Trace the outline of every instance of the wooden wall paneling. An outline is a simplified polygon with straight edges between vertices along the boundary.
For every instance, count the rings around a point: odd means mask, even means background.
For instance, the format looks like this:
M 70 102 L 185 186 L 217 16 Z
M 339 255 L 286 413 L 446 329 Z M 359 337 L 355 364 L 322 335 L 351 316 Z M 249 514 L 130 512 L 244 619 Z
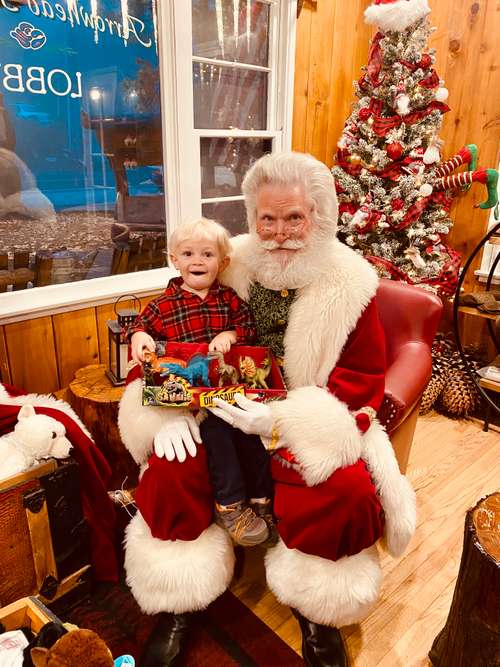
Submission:
M 105 304 L 95 307 L 97 324 L 98 340 L 99 362 L 108 366 L 109 350 L 107 321 L 117 319 L 114 310 L 114 304 Z
M 59 373 L 60 384 L 58 388 L 66 387 L 73 380 L 75 372 L 78 368 L 97 362 L 99 357 L 97 328 L 95 308 L 91 307 L 79 310 L 62 313 L 53 316 L 53 320 L 56 349 L 56 356 Z
M 11 376 L 8 356 L 6 343 L 5 336 L 4 327 L 0 325 L 0 381 L 5 383 L 12 384 L 12 380 Z
M 309 70 L 311 35 L 312 9 L 309 5 L 304 4 L 297 22 L 296 31 L 296 46 L 294 80 L 294 100 L 292 134 L 292 146 L 293 150 L 304 152 L 306 143 L 306 123 L 308 100 L 309 76 Z
M 59 382 L 56 358 L 52 318 L 48 316 L 25 321 L 9 324 L 4 327 L 12 384 L 29 392 L 42 393 L 49 393 L 59 388 Z
M 327 132 L 324 143 L 326 150 L 323 160 L 330 168 L 333 164 L 334 156 L 337 149 L 337 143 L 341 134 L 346 120 L 350 114 L 352 105 L 356 100 L 353 83 L 360 78 L 361 68 L 367 64 L 370 41 L 374 33 L 373 29 L 364 22 L 364 12 L 368 4 L 365 0 L 352 0 L 348 3 L 337 2 L 333 25 L 330 86 Z
M 445 35 L 447 46 L 446 53 L 442 48 L 444 40 L 439 38 L 437 70 L 450 92 L 448 103 L 451 109 L 445 116 L 440 136 L 444 141 L 443 155 L 446 159 L 467 143 L 476 143 L 479 148 L 479 166 L 496 168 L 499 159 L 500 135 L 498 131 L 500 110 L 499 95 L 492 92 L 500 88 L 500 72 L 497 44 L 500 31 L 500 17 L 496 0 L 484 0 L 480 2 L 444 3 L 433 0 L 431 4 L 431 22 L 440 27 L 430 43 L 435 46 L 436 36 Z M 486 199 L 486 188 L 476 183 L 468 192 L 458 196 L 452 205 L 451 215 L 454 225 L 447 241 L 461 253 L 465 261 L 486 230 L 490 212 L 474 207 Z M 474 270 L 478 268 L 481 260 L 479 256 L 467 275 L 464 287 L 467 291 L 481 288 L 474 276 Z M 466 324 L 466 329 L 474 329 L 476 324 L 472 321 Z
M 96 307 L 96 315 L 98 335 L 99 359 L 100 363 L 108 365 L 109 352 L 108 335 L 107 321 L 111 319 L 116 320 L 116 316 L 114 304 L 106 304 Z M 150 300 L 160 293 L 154 293 L 154 294 L 143 296 L 139 299 L 141 305 L 140 309 L 141 311 Z M 124 300 L 119 303 L 118 309 L 123 308 L 129 308 L 136 307 L 132 300 Z
M 330 110 L 329 105 L 331 79 L 334 17 L 338 7 L 338 3 L 332 2 L 318 2 L 312 13 L 311 28 L 311 38 L 308 89 L 305 150 L 324 162 L 326 158 L 326 137 Z

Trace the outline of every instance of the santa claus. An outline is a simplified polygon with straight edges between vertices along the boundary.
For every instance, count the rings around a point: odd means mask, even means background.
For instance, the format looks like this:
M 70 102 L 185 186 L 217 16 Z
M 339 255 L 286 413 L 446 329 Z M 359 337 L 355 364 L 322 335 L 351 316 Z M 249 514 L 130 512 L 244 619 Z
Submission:
M 388 436 L 375 417 L 384 395 L 385 345 L 375 301 L 378 278 L 366 260 L 336 240 L 337 203 L 333 178 L 327 167 L 312 157 L 300 153 L 266 154 L 251 167 L 242 183 L 250 233 L 234 238 L 231 263 L 221 278 L 247 300 L 257 321 L 258 343 L 269 346 L 282 363 L 288 389 L 287 399 L 261 405 L 242 399 L 236 408 L 221 401 L 213 411 L 241 431 L 259 435 L 271 454 L 271 467 L 275 485 L 274 505 L 279 541 L 268 550 L 265 561 L 267 584 L 279 600 L 292 608 L 302 630 L 304 661 L 311 666 L 344 666 L 347 659 L 338 627 L 358 622 L 370 612 L 379 595 L 381 572 L 376 543 L 382 537 L 390 553 L 398 557 L 406 548 L 415 528 L 415 496 L 407 480 L 400 473 Z M 225 590 L 232 577 L 234 558 L 228 534 L 212 522 L 213 501 L 204 450 L 195 421 L 188 411 L 141 406 L 141 380 L 130 382 L 120 404 L 119 425 L 124 443 L 144 470 L 136 495 L 138 511 L 127 529 L 125 564 L 128 584 L 144 613 L 161 615 L 146 648 L 142 665 L 171 665 L 181 651 L 189 631 L 190 613 L 205 608 Z

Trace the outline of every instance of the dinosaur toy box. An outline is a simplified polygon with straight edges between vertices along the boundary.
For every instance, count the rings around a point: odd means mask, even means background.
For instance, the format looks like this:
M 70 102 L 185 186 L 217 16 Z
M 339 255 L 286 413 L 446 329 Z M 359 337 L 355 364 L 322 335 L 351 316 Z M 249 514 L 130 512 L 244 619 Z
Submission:
M 143 390 L 142 399 L 143 405 L 174 407 L 190 407 L 194 409 L 213 406 L 213 400 L 217 397 L 234 404 L 234 396 L 238 393 L 262 402 L 282 398 L 286 395 L 286 389 L 280 369 L 274 357 L 268 348 L 251 346 L 233 346 L 228 353 L 208 352 L 208 344 L 168 342 L 169 343 L 157 343 L 156 352 L 148 355 L 143 366 Z

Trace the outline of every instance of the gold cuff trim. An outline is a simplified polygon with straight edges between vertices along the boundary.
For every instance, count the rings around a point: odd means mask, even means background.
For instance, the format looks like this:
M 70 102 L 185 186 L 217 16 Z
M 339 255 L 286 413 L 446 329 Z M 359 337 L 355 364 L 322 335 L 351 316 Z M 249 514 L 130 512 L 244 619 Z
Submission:
M 271 439 L 267 448 L 269 453 L 272 453 L 276 448 L 279 441 L 279 433 L 276 427 L 274 425 L 272 429 Z

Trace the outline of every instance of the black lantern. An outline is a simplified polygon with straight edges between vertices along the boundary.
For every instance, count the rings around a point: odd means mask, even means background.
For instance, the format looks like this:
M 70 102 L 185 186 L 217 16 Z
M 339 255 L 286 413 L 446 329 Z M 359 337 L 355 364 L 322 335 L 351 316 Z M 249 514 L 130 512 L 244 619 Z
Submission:
M 122 335 L 124 330 L 133 323 L 139 312 L 141 304 L 139 299 L 133 295 L 123 295 L 115 302 L 114 309 L 117 319 L 107 321 L 109 350 L 109 369 L 106 370 L 106 374 L 114 386 L 124 385 L 126 379 L 128 362 L 128 341 L 124 339 Z M 119 310 L 117 309 L 119 302 L 125 299 L 132 299 L 134 308 L 123 309 Z M 138 304 L 138 310 L 134 307 Z

